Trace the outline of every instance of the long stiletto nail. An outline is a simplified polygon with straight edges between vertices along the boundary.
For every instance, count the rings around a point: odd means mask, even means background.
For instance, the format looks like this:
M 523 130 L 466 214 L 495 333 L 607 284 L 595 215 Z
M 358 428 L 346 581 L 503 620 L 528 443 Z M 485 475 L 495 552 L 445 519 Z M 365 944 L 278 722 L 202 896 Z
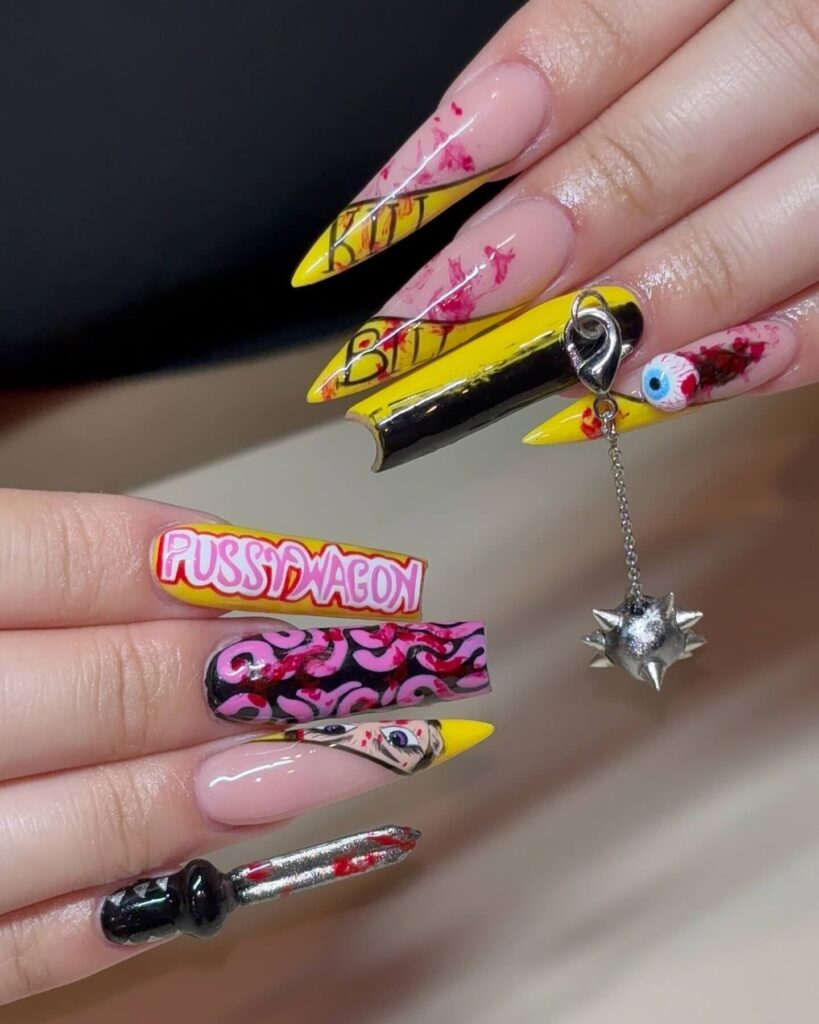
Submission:
M 365 615 L 378 619 L 417 619 L 420 615 L 426 561 L 403 554 L 308 538 L 290 537 L 229 525 L 197 524 L 176 526 L 163 532 L 154 543 L 151 559 L 154 577 L 163 591 L 183 603 L 226 610 L 349 617 Z
M 545 289 L 557 276 L 569 257 L 573 236 L 572 225 L 562 208 L 548 201 L 531 199 L 512 203 L 460 235 L 402 288 L 375 317 L 364 324 L 319 374 L 307 396 L 310 402 L 321 402 L 353 394 L 404 373 L 446 353 L 521 310 L 525 303 Z
M 447 99 L 328 227 L 305 256 L 292 278 L 293 286 L 307 285 L 344 271 L 407 237 L 490 178 L 494 172 L 521 154 L 537 137 L 547 121 L 550 110 L 549 90 L 540 75 L 526 64 L 511 62 L 494 65 L 479 73 L 455 95 Z
M 617 419 L 618 429 L 623 432 L 667 421 L 705 404 L 737 396 L 752 391 L 783 373 L 796 360 L 799 344 L 794 330 L 785 321 L 761 320 L 710 335 L 677 351 L 656 356 L 643 366 L 624 373 L 614 389 L 619 408 Z M 601 427 L 589 399 L 582 399 L 566 407 L 525 436 L 524 443 L 535 445 L 560 444 L 596 439 L 602 436 Z
M 576 292 L 547 301 L 480 335 L 476 339 L 360 401 L 349 410 L 346 416 L 367 426 L 377 443 L 376 471 L 396 466 L 428 453 L 486 425 L 537 400 L 560 391 L 578 381 L 565 342 L 565 331 Z M 605 298 L 619 324 L 624 344 L 634 349 L 642 334 L 643 319 L 634 294 L 620 287 L 603 286 L 596 290 Z M 596 343 L 577 340 L 582 356 L 593 351 Z
M 407 777 L 457 756 L 491 735 L 493 727 L 487 723 L 457 720 L 397 720 L 350 724 L 337 723 L 279 731 L 221 751 L 204 761 L 197 772 L 196 791 L 200 808 L 207 818 L 232 826 L 266 823 L 286 819 Z
M 215 716 L 238 723 L 304 723 L 319 719 L 345 717 L 383 708 L 406 708 L 485 694 L 490 690 L 483 625 L 476 622 L 388 624 L 355 627 L 272 631 L 237 640 L 214 654 L 207 668 L 205 682 L 208 703 Z
M 421 833 L 409 827 L 387 825 L 375 830 L 354 834 L 277 857 L 240 866 L 225 874 L 205 859 L 193 860 L 173 874 L 142 879 L 105 897 L 100 908 L 100 925 L 106 938 L 117 944 L 137 944 L 169 938 L 181 933 L 207 939 L 220 931 L 230 913 L 240 906 L 276 899 L 293 893 L 400 863 L 415 847 Z

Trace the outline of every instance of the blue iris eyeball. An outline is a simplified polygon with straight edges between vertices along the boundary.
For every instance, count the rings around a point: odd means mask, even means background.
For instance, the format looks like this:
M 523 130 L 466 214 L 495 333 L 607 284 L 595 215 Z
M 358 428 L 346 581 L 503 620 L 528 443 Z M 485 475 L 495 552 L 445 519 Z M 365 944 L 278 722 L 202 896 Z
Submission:
M 675 412 L 686 408 L 692 401 L 699 387 L 699 374 L 695 366 L 684 356 L 672 353 L 667 353 L 655 357 L 646 364 L 642 371 L 641 388 L 646 401 L 654 407 L 666 412 Z
M 390 727 L 381 731 L 389 744 L 394 747 L 403 748 L 416 744 L 416 739 L 410 730 L 402 727 Z

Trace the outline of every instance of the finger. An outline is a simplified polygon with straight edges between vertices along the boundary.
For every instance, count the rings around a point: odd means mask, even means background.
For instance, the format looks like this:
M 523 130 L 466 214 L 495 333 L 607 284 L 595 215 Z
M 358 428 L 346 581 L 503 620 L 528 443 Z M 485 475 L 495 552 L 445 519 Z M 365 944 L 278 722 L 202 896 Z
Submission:
M 645 361 L 638 357 L 617 380 L 615 394 L 618 405 L 617 423 L 620 433 L 665 422 L 714 402 L 746 394 L 757 395 L 790 389 L 819 381 L 819 288 L 818 284 L 786 303 L 770 311 L 765 318 L 714 333 L 673 351 L 661 353 Z M 602 437 L 602 426 L 589 399 L 581 398 L 562 409 L 524 438 L 525 443 L 537 445 L 570 443 Z
M 316 241 L 294 273 L 293 285 L 306 285 L 346 270 L 409 235 L 485 181 L 517 172 L 578 130 L 674 50 L 726 4 L 728 0 L 693 0 L 682 5 L 663 0 L 646 5 L 642 0 L 625 0 L 614 9 L 604 0 L 536 0 L 520 10 L 464 72 L 439 107 Z
M 0 779 L 18 778 L 57 770 L 142 757 L 226 736 L 225 721 L 240 725 L 277 725 L 354 715 L 374 708 L 389 711 L 488 692 L 483 632 L 479 624 L 394 624 L 302 631 L 264 620 L 230 620 L 218 622 L 161 622 L 92 628 L 0 634 L 0 719 L 7 733 L 0 745 Z
M 105 941 L 100 930 L 98 918 L 100 903 L 107 890 L 102 888 L 82 893 L 75 893 L 17 911 L 0 919 L 0 1006 L 82 979 L 146 951 L 153 946 L 121 946 Z
M 490 736 L 492 727 L 479 722 L 403 720 L 396 722 L 375 722 L 328 731 L 320 727 L 267 734 L 247 735 L 156 756 L 8 783 L 0 787 L 0 839 L 5 856 L 0 886 L 0 914 L 86 887 L 144 875 L 158 864 L 182 862 L 201 849 L 213 850 L 250 837 L 255 829 L 390 783 L 454 757 Z
M 518 311 L 539 293 L 551 294 L 586 280 L 646 239 L 742 177 L 758 165 L 819 126 L 819 63 L 814 56 L 819 36 L 819 23 L 813 39 L 808 17 L 799 22 L 788 7 L 799 8 L 803 2 L 773 6 L 765 0 L 738 0 L 578 135 L 516 179 L 348 340 L 318 376 L 307 397 L 316 402 L 353 394 L 436 358 Z
M 608 302 L 625 341 L 649 355 L 758 316 L 759 312 L 813 284 L 819 275 L 819 239 L 814 229 L 819 201 L 819 133 L 813 134 L 640 248 L 607 272 L 606 279 L 626 286 L 600 285 L 598 292 Z M 490 329 L 472 342 L 445 355 L 354 405 L 346 415 L 370 429 L 378 446 L 376 470 L 398 465 L 457 439 L 528 403 L 567 387 L 576 376 L 578 363 L 570 358 L 565 329 L 575 297 L 572 293 L 538 305 L 506 324 Z M 645 296 L 641 314 L 634 295 Z
M 196 512 L 139 499 L 114 496 L 8 490 L 0 491 L 0 628 L 44 628 L 132 622 L 164 618 L 214 616 L 216 609 L 332 615 L 369 615 L 375 618 L 417 618 L 419 613 L 425 562 L 405 555 L 297 537 L 286 537 L 223 525 Z

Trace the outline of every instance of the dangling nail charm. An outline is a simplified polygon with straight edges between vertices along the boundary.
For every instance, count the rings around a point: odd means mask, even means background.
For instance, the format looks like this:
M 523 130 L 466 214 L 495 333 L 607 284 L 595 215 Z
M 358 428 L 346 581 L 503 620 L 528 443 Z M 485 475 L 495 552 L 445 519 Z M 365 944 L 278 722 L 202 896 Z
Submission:
M 598 652 L 591 663 L 592 667 L 620 666 L 635 678 L 651 683 L 659 692 L 666 670 L 675 662 L 688 657 L 707 641 L 691 630 L 702 617 L 702 612 L 677 610 L 673 592 L 658 599 L 644 594 L 633 532 L 616 421 L 618 406 L 610 391 L 621 360 L 627 353 L 622 341 L 619 326 L 600 292 L 590 290 L 579 293 L 572 305 L 570 320 L 566 328 L 567 347 L 579 380 L 594 394 L 594 414 L 600 421 L 603 436 L 607 439 L 623 535 L 628 584 L 624 601 L 616 609 L 592 611 L 601 628 L 582 640 Z M 586 341 L 598 341 L 602 345 L 596 354 L 582 361 L 574 343 L 575 334 Z

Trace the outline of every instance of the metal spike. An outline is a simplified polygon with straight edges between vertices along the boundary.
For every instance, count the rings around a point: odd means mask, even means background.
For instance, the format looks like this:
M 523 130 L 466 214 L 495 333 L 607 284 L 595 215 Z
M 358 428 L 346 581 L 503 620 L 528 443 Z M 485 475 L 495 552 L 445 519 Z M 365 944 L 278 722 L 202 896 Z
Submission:
M 703 613 L 699 611 L 692 611 L 680 610 L 676 612 L 676 622 L 679 628 L 685 631 L 690 629 L 703 618 Z
M 685 643 L 685 651 L 687 655 L 706 644 L 707 642 L 706 638 L 698 634 L 691 632 L 686 634 Z
M 590 663 L 590 668 L 604 668 L 613 667 L 612 663 L 605 654 L 601 654 L 592 659 Z
M 671 618 L 675 613 L 675 596 L 673 592 L 669 592 L 659 600 L 658 604 L 661 614 L 665 617 Z
M 604 631 L 622 627 L 622 614 L 616 610 L 594 609 L 592 613 L 595 619 Z
M 583 643 L 599 651 L 605 651 L 605 639 L 603 633 L 598 631 L 592 634 L 587 635 L 582 638 Z
M 140 898 L 144 898 L 150 885 L 153 883 L 153 880 L 146 880 L 148 881 L 141 882 L 134 887 L 134 891 Z
M 661 690 L 664 674 L 665 676 L 666 667 L 663 663 L 657 660 L 649 660 L 644 667 L 644 671 L 654 686 L 657 692 Z

